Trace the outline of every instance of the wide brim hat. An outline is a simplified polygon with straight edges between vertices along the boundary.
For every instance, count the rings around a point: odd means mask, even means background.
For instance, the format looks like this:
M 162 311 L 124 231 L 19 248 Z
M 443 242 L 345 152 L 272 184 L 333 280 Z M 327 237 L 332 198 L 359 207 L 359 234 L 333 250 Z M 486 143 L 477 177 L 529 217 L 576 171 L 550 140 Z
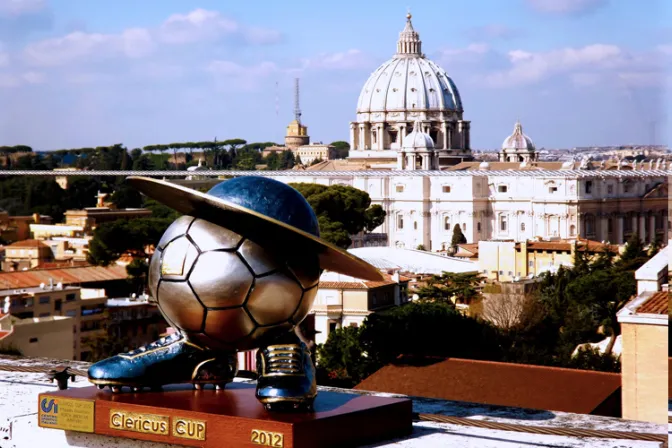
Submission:
M 255 242 L 263 247 L 272 247 L 276 250 L 287 251 L 294 256 L 304 253 L 316 253 L 319 258 L 320 268 L 369 281 L 383 281 L 384 277 L 381 272 L 369 263 L 330 243 L 310 233 L 281 221 L 230 201 L 180 185 L 152 178 L 133 176 L 126 179 L 129 184 L 147 196 L 183 214 L 206 220 L 235 232 Z

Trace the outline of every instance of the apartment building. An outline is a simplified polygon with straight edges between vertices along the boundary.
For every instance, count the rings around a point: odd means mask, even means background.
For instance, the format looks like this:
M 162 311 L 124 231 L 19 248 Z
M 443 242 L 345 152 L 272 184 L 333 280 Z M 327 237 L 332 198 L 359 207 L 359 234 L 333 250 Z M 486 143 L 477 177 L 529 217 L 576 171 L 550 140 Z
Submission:
M 19 354 L 28 357 L 46 357 L 56 359 L 70 360 L 74 358 L 74 349 L 73 318 L 62 316 L 38 317 L 22 319 L 8 314 L 3 314 L 0 310 L 0 351 Z
M 86 339 L 104 334 L 105 328 L 105 304 L 107 300 L 104 289 L 83 289 L 77 286 L 65 286 L 60 283 L 56 284 L 51 283 L 36 287 L 17 289 L 0 290 L 0 297 L 9 300 L 9 314 L 21 319 L 47 318 L 57 316 L 63 316 L 72 318 L 71 330 L 73 335 L 72 347 L 73 351 L 72 360 L 88 360 L 90 349 L 86 344 Z

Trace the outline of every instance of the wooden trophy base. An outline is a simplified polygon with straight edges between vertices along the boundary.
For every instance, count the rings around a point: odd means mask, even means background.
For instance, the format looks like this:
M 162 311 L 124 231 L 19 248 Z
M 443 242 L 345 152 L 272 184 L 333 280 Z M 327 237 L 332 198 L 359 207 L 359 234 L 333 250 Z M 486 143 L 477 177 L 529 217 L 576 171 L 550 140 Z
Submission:
M 254 384 L 232 383 L 223 390 L 205 389 L 196 391 L 189 385 L 165 387 L 162 392 L 112 393 L 107 389 L 101 391 L 95 387 L 77 388 L 39 395 L 38 416 L 40 427 L 77 431 L 130 439 L 146 440 L 194 447 L 246 447 L 263 446 L 283 448 L 353 446 L 404 436 L 412 431 L 412 400 L 332 392 L 319 392 L 314 404 L 314 412 L 269 413 L 256 398 Z

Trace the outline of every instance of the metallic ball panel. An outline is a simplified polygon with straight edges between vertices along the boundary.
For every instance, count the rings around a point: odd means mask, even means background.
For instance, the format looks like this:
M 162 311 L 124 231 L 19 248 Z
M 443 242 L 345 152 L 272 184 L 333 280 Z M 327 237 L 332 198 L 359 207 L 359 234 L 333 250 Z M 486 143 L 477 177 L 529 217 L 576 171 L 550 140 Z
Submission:
M 165 248 L 162 255 L 160 267 L 161 269 L 161 278 L 171 280 L 186 280 L 187 277 L 198 255 L 198 251 L 185 236 L 172 240 Z
M 225 310 L 209 310 L 208 313 L 205 326 L 205 333 L 210 337 L 225 343 L 230 343 L 249 335 L 255 329 L 255 325 L 242 307 Z
M 282 265 L 282 263 L 272 256 L 272 254 L 257 244 L 249 240 L 245 240 L 238 250 L 257 276 L 266 274 L 272 271 L 279 269 Z
M 253 317 L 259 325 L 271 325 L 280 323 L 289 319 L 297 308 L 302 294 L 302 290 L 295 280 L 282 273 L 278 273 L 256 279 L 255 284 L 246 306 Z
M 320 275 L 320 265 L 317 255 L 310 255 L 306 254 L 301 256 L 301 259 L 288 261 L 288 265 L 293 274 L 296 276 L 304 290 L 312 287 L 318 283 Z
M 200 255 L 189 278 L 189 282 L 204 305 L 209 308 L 219 308 L 237 306 L 243 304 L 253 283 L 253 277 L 249 270 L 235 252 L 207 252 Z
M 205 334 L 201 332 L 185 332 L 188 339 L 200 347 L 205 348 L 216 350 L 230 351 L 234 351 L 235 349 L 233 345 L 225 343 L 221 341 L 216 340 Z
M 257 347 L 261 346 L 277 337 L 290 332 L 295 325 L 289 322 L 284 322 L 284 323 L 277 325 L 266 327 L 259 327 L 255 330 L 250 339 L 250 345 Z
M 152 300 L 156 301 L 158 296 L 157 295 L 157 289 L 160 278 L 160 267 L 162 251 L 156 250 L 152 256 L 149 267 L 148 272 L 148 282 L 149 294 Z
M 223 227 L 211 223 L 205 220 L 197 219 L 192 225 L 189 231 L 189 235 L 202 252 L 214 250 L 231 250 L 236 248 L 242 239 L 241 236 Z
M 304 292 L 301 302 L 296 311 L 292 317 L 292 321 L 297 324 L 301 323 L 305 318 L 308 314 L 312 308 L 318 291 L 318 287 L 316 286 Z
M 177 219 L 170 225 L 161 238 L 159 242 L 156 247 L 162 249 L 172 240 L 178 236 L 186 234 L 190 224 L 191 224 L 194 219 L 192 216 L 184 215 Z
M 159 284 L 158 291 L 159 302 L 162 312 L 166 314 L 167 319 L 183 330 L 200 331 L 202 325 L 205 310 L 194 295 L 187 282 L 173 282 L 163 281 Z

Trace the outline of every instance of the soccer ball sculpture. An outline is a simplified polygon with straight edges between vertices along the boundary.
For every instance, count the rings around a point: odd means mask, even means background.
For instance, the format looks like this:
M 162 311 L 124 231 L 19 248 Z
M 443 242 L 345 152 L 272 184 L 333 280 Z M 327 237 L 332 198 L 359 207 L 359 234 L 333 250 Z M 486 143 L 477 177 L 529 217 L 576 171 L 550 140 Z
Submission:
M 379 280 L 382 276 L 373 266 L 320 239 L 317 219 L 312 209 L 299 192 L 283 183 L 266 178 L 251 176 L 224 181 L 205 194 L 167 182 L 138 177 L 129 178 L 129 182 L 143 193 L 183 213 L 166 231 L 158 243 L 149 267 L 149 294 L 176 333 L 152 343 L 98 362 L 89 369 L 89 380 L 101 389 L 108 385 L 116 394 L 126 387 L 138 391 L 145 388 L 158 389 L 165 385 L 179 383 L 192 383 L 197 390 L 210 383 L 220 390 L 237 375 L 237 351 L 257 349 L 257 399 L 270 410 L 310 409 L 317 394 L 314 367 L 309 349 L 293 331 L 307 315 L 313 305 L 322 268 L 369 280 Z
M 171 225 L 165 233 L 150 263 L 149 278 L 150 291 L 167 321 L 197 342 L 212 348 L 242 350 L 257 348 L 262 341 L 287 332 L 303 320 L 313 305 L 320 273 L 316 254 L 296 261 L 264 249 L 257 244 L 227 229 L 207 221 L 189 216 L 182 216 Z

